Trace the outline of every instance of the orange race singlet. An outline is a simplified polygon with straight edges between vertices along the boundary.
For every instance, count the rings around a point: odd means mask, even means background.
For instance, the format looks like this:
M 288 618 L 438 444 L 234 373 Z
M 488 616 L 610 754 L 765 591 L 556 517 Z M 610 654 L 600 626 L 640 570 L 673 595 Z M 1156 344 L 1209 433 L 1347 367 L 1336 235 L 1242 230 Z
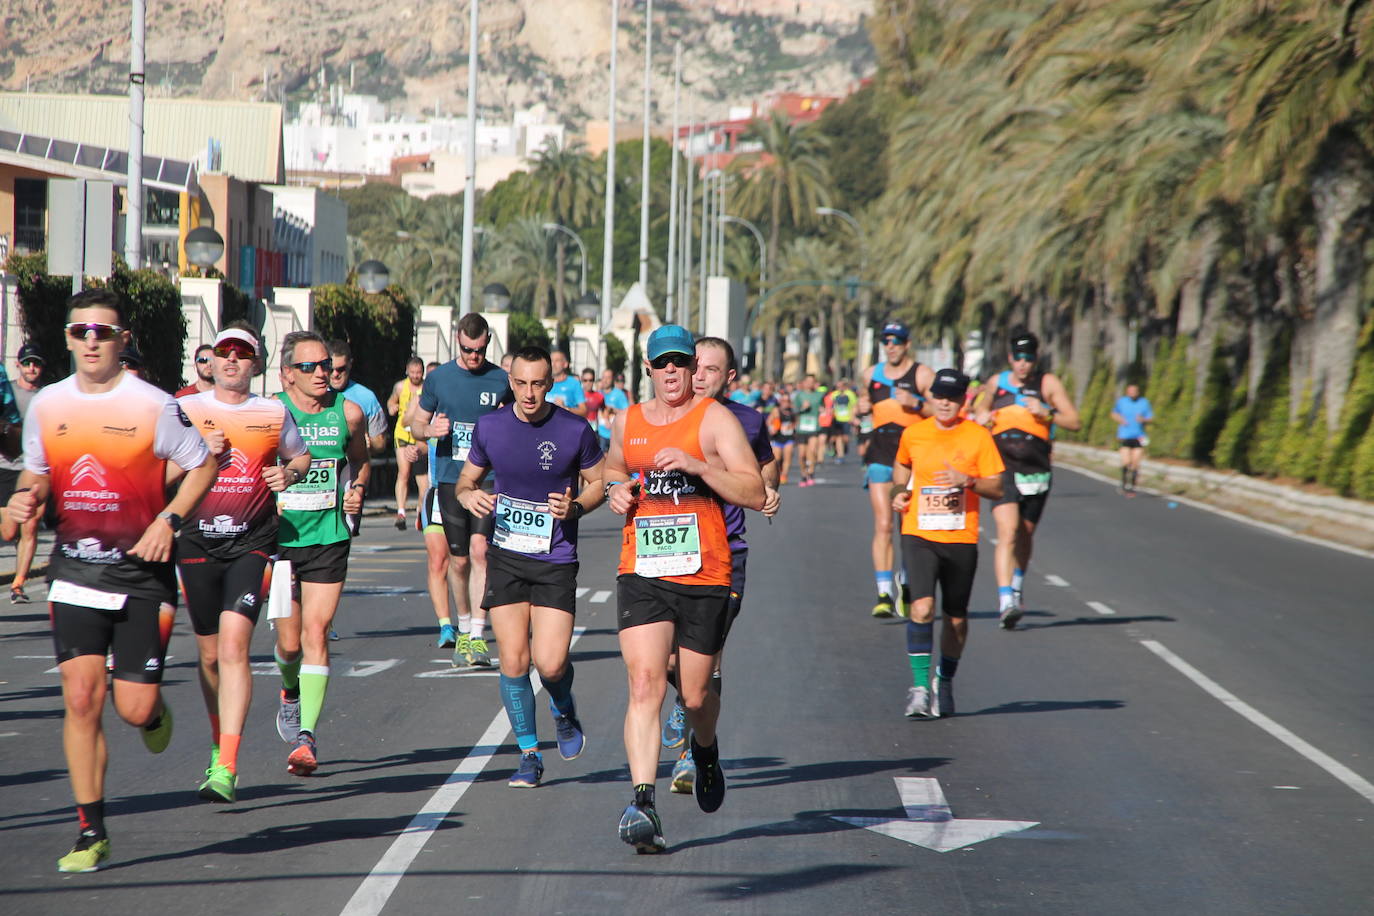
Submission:
M 902 533 L 941 543 L 977 544 L 979 534 L 979 496 L 970 489 L 937 484 L 934 475 L 945 469 L 945 464 L 973 478 L 993 477 L 1002 474 L 1006 467 L 988 430 L 967 419 L 948 429 L 941 428 L 935 418 L 929 418 L 906 428 L 901 438 L 895 462 L 912 468 L 910 505 L 902 520 Z
M 629 473 L 639 475 L 640 486 L 638 502 L 626 518 L 618 572 L 685 585 L 729 586 L 731 581 L 731 559 L 720 501 L 702 479 L 679 471 L 663 471 L 654 467 L 654 456 L 663 448 L 678 448 L 698 459 L 705 460 L 699 437 L 700 426 L 713 400 L 704 399 L 685 416 L 667 425 L 654 425 L 646 421 L 639 403 L 628 408 L 624 430 L 624 460 Z
M 991 431 L 1008 469 L 1021 474 L 1047 474 L 1051 469 L 1052 427 L 1038 419 L 1025 405 L 1029 399 L 1043 400 L 1039 373 L 1029 377 L 1024 385 L 1018 385 L 1010 371 L 1002 371 L 997 378 L 990 407 L 993 412 L 993 427 Z

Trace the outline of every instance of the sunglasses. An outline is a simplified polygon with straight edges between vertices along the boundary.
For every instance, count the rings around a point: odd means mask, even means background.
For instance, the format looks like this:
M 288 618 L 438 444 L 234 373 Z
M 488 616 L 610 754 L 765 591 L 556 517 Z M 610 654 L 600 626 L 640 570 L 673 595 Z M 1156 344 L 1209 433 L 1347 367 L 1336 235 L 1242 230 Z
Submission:
M 689 368 L 695 358 L 686 354 L 678 353 L 668 353 L 660 356 L 650 361 L 651 367 L 656 370 L 662 370 L 671 365 L 677 368 Z
M 479 347 L 470 347 L 460 344 L 459 347 L 460 351 L 464 354 L 473 355 L 483 353 L 486 349 L 488 344 L 484 344 Z
M 1035 362 L 1037 359 L 1037 355 L 1033 353 L 1021 352 L 1013 353 L 1013 359 L 1017 361 Z
M 885 345 L 905 345 L 908 341 L 901 338 L 889 336 L 882 338 L 882 343 Z
M 207 364 L 211 362 L 211 359 L 208 357 L 197 357 L 194 361 L 198 364 Z
M 254 348 L 246 343 L 229 342 L 214 347 L 212 351 L 214 356 L 221 358 L 227 358 L 232 355 L 236 356 L 238 359 L 249 360 L 256 358 L 256 352 Z
M 125 329 L 116 325 L 100 323 L 79 323 L 73 322 L 65 325 L 66 330 L 70 337 L 77 340 L 85 340 L 89 334 L 94 334 L 95 340 L 103 342 L 112 340 Z
M 330 370 L 331 374 L 343 374 L 349 372 L 351 368 L 349 364 L 335 363 L 331 365 Z
M 20 365 L 26 367 L 42 367 L 46 365 L 43 360 L 35 358 L 30 358 L 21 361 Z
M 323 368 L 326 373 L 331 373 L 333 368 L 331 360 L 327 359 L 319 361 L 309 361 L 289 364 L 291 367 L 306 374 L 313 374 L 318 368 Z

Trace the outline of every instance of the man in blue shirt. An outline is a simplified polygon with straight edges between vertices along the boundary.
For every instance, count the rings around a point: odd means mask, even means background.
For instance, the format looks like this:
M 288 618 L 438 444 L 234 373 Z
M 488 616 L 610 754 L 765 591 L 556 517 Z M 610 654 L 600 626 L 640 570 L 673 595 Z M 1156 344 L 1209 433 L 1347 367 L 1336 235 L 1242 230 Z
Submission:
M 1129 498 L 1135 495 L 1138 473 L 1143 457 L 1144 449 L 1148 442 L 1145 425 L 1153 421 L 1152 409 L 1148 400 L 1141 395 L 1140 386 L 1131 383 L 1125 387 L 1125 394 L 1116 401 L 1111 417 L 1118 425 L 1117 435 L 1121 464 L 1121 490 Z
M 570 375 L 569 370 L 570 363 L 566 354 L 559 350 L 555 350 L 551 353 L 553 377 L 553 384 L 548 393 L 549 402 L 566 409 L 579 416 L 585 417 L 587 413 L 586 399 L 579 379 Z
M 618 378 L 609 368 L 602 372 L 601 390 L 604 398 L 603 405 L 597 428 L 598 436 L 603 452 L 609 451 L 611 426 L 617 413 L 628 409 L 630 405 L 628 395 L 622 384 L 623 380 Z
M 427 374 L 410 428 L 418 441 L 438 440 L 431 468 L 432 488 L 426 499 L 435 501 L 438 511 L 428 510 L 427 516 L 441 518 L 448 545 L 466 589 L 455 595 L 459 610 L 457 641 L 454 656 L 455 665 L 490 667 L 491 662 L 484 636 L 486 613 L 479 605 L 486 588 L 486 546 L 492 531 L 491 517 L 477 518 L 458 502 L 455 487 L 472 445 L 477 420 L 512 400 L 507 373 L 484 357 L 491 336 L 487 321 L 478 313 L 463 315 L 457 326 L 458 356 Z M 441 633 L 446 621 L 440 618 Z

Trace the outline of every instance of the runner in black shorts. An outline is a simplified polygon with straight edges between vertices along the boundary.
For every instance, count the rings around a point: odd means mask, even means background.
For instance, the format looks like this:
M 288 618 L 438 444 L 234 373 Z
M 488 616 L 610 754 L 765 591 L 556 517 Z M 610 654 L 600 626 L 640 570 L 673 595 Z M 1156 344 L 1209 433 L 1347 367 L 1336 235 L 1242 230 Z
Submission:
M 435 455 L 430 477 L 439 493 L 439 506 L 446 538 L 466 587 L 454 596 L 458 604 L 458 630 L 455 657 L 468 666 L 490 667 L 491 661 L 484 635 L 486 615 L 480 604 L 485 591 L 487 543 L 492 532 L 489 523 L 475 518 L 457 502 L 454 489 L 471 446 L 476 420 L 512 400 L 507 373 L 484 357 L 492 334 L 486 321 L 479 313 L 468 313 L 457 324 L 458 354 L 454 360 L 437 367 L 426 376 L 410 427 L 418 441 L 435 440 Z
M 585 742 L 572 693 L 574 668 L 568 660 L 575 609 L 578 520 L 602 502 L 603 457 L 596 432 L 583 418 L 546 400 L 553 383 L 550 353 L 534 346 L 517 350 L 509 373 L 515 402 L 477 420 L 472 445 L 457 485 L 458 498 L 472 515 L 494 522 L 483 607 L 489 611 L 500 646 L 500 694 L 521 752 L 520 764 L 508 783 L 514 787 L 538 787 L 544 768 L 538 746 L 533 689 L 528 672 L 532 659 L 549 694 L 559 753 L 567 761 L 581 755 Z M 496 494 L 484 492 L 478 486 L 489 471 L 494 474 Z

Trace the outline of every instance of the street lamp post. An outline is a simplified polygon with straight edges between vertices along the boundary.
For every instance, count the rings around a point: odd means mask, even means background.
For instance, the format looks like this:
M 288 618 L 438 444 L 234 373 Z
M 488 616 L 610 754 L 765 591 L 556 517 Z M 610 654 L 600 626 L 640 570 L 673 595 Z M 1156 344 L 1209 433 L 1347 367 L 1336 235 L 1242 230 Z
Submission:
M 619 0 L 611 0 L 608 139 L 605 189 L 601 313 L 600 327 L 603 332 L 609 327 L 613 292 L 613 256 L 616 144 L 617 92 L 616 77 L 619 7 Z
M 653 0 L 646 0 L 643 93 L 643 108 L 641 176 L 640 238 L 638 279 L 642 290 L 648 295 L 647 283 L 649 252 L 648 242 L 649 232 L 650 162 L 651 69 L 653 36 Z
M 360 264 L 357 270 L 357 282 L 364 291 L 371 294 L 377 294 L 386 289 L 390 281 L 389 269 L 381 261 L 370 259 Z
M 727 223 L 734 223 L 742 226 L 749 230 L 755 238 L 759 248 L 760 274 L 760 295 L 762 295 L 767 286 L 766 244 L 760 229 L 753 223 L 742 218 L 727 214 L 722 214 L 719 218 L 722 224 Z
M 862 363 L 869 359 L 871 347 L 865 342 L 870 309 L 870 288 L 866 281 L 861 288 L 860 301 L 860 311 L 857 335 L 856 360 L 852 369 L 855 376 L 863 369 Z M 868 247 L 866 235 L 860 224 L 851 214 L 835 208 L 820 206 L 814 211 L 820 216 L 833 216 L 843 219 L 856 232 L 860 245 L 860 267 L 861 279 L 868 281 Z
M 587 257 L 585 245 L 576 232 L 560 224 L 552 222 L 544 222 L 542 228 L 546 231 L 559 231 L 571 236 L 578 246 L 581 259 L 580 295 L 585 296 L 587 292 Z
M 468 96 L 466 101 L 467 123 L 464 201 L 459 311 L 460 316 L 470 310 L 472 289 L 474 225 L 476 203 L 475 188 L 476 161 L 477 151 L 476 134 L 478 71 L 478 24 L 479 0 L 470 0 L 468 72 Z
M 674 62 L 674 85 L 672 114 L 670 188 L 670 204 L 666 286 L 666 302 L 665 315 L 670 324 L 674 318 L 677 296 L 677 245 L 679 182 L 678 125 L 681 82 L 682 51 L 680 42 L 675 45 Z

